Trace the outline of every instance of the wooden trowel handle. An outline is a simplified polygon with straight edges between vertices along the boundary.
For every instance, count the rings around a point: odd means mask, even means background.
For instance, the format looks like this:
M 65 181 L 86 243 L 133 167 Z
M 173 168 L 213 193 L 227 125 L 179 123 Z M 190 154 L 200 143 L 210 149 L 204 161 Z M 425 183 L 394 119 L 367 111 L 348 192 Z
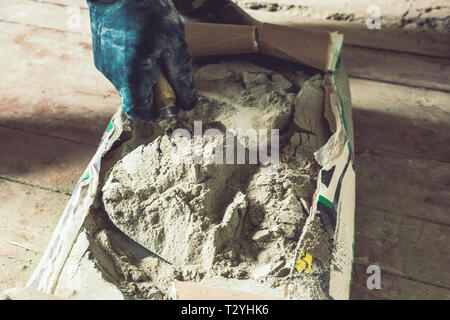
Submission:
M 160 117 L 165 118 L 173 118 L 177 117 L 178 109 L 175 104 L 176 98 L 175 94 L 173 89 L 166 78 L 162 72 L 159 78 L 153 88 L 154 94 L 154 102 L 155 106 L 159 109 L 158 112 Z

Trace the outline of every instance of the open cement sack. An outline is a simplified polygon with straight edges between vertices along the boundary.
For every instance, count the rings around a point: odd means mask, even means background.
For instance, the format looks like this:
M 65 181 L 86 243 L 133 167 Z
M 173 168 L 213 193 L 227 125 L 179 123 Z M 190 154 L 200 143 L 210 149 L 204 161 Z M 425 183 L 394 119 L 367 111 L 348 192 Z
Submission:
M 200 98 L 195 110 L 181 113 L 177 126 L 193 133 L 196 129 L 202 132 L 202 141 L 155 131 L 153 126 L 141 126 L 126 119 L 119 110 L 112 120 L 93 161 L 78 185 L 44 257 L 29 283 L 32 287 L 67 298 L 86 299 L 163 299 L 169 297 L 174 280 L 194 282 L 276 298 L 311 299 L 348 298 L 352 259 L 354 200 L 354 180 L 348 83 L 342 64 L 334 73 L 325 74 L 302 67 L 264 66 L 233 58 L 194 67 Z M 266 159 L 261 162 L 251 156 L 252 135 L 239 136 L 237 129 L 252 129 L 258 133 L 267 130 Z M 215 129 L 215 134 L 206 140 L 205 131 Z M 238 148 L 244 150 L 245 159 L 238 159 Z M 145 248 L 153 248 L 163 256 L 159 257 Z M 273 128 L 278 130 L 278 136 L 269 134 Z M 134 241 L 123 234 L 120 229 L 133 236 Z M 227 140 L 235 144 L 227 151 Z M 64 241 L 75 234 L 75 242 Z M 173 157 L 180 151 L 183 159 Z M 61 260 L 65 249 L 68 255 Z M 195 164 L 195 156 L 202 159 Z
M 202 61 L 194 65 L 199 101 L 195 110 L 180 113 L 173 133 L 165 132 L 163 125 L 135 123 L 127 119 L 120 110 L 114 115 L 90 164 L 78 183 L 40 263 L 28 283 L 29 287 L 70 299 L 144 299 L 195 298 L 196 284 L 244 293 L 244 298 L 307 299 L 348 299 L 353 258 L 355 187 L 351 102 L 347 76 L 342 63 L 335 56 L 340 53 L 332 50 L 332 67 L 326 73 L 299 64 L 258 56 L 224 57 Z M 192 285 L 189 290 L 194 296 L 182 292 L 184 283 Z

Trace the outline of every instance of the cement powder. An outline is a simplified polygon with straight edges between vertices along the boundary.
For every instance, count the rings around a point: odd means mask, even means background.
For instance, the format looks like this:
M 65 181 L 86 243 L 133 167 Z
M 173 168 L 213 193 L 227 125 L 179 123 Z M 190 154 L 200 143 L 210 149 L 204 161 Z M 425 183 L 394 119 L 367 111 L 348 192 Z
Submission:
M 114 164 L 108 173 L 98 200 L 85 227 L 90 240 L 90 250 L 105 278 L 116 285 L 127 299 L 166 299 L 170 285 L 174 279 L 188 281 L 207 282 L 213 279 L 230 279 L 254 284 L 255 289 L 261 284 L 280 293 L 289 280 L 289 274 L 294 264 L 295 250 L 309 216 L 309 209 L 316 186 L 319 167 L 312 154 L 328 140 L 330 133 L 323 115 L 324 103 L 323 76 L 299 69 L 268 69 L 239 59 L 195 67 L 196 84 L 199 91 L 199 103 L 194 110 L 181 113 L 177 126 L 194 132 L 194 121 L 202 121 L 202 130 L 217 129 L 224 135 L 199 142 L 200 149 L 192 151 L 193 139 L 160 134 L 154 132 L 127 149 L 126 155 Z M 224 164 L 207 162 L 226 155 L 227 137 L 237 129 L 280 129 L 278 170 L 274 172 L 273 162 L 248 164 Z M 331 255 L 331 246 L 319 221 L 309 221 L 315 224 L 315 232 L 308 236 L 316 255 Z M 191 161 L 180 161 L 174 155 L 181 151 L 188 155 L 196 152 L 203 156 L 203 163 L 195 164 Z M 248 154 L 251 141 L 236 139 L 232 151 L 241 146 Z M 326 294 L 311 290 L 301 298 L 321 298 Z M 272 138 L 268 143 L 269 154 L 275 142 Z M 140 246 L 144 247 L 159 255 L 162 259 L 151 254 Z M 131 237 L 138 245 L 122 234 L 118 229 Z

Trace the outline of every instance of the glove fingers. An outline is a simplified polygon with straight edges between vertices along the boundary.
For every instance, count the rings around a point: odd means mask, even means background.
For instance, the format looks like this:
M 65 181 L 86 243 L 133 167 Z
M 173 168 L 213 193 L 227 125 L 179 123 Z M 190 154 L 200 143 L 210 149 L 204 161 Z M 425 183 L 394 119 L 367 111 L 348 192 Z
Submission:
M 122 98 L 124 111 L 129 118 L 140 120 L 150 120 L 154 118 L 153 95 L 153 88 L 162 70 L 173 88 L 177 98 L 176 105 L 182 109 L 187 110 L 191 109 L 195 106 L 197 99 L 193 78 L 188 46 L 185 41 L 184 27 L 180 18 L 170 1 L 107 1 L 103 0 L 99 2 L 89 3 L 93 41 L 95 66 L 115 86 Z
M 176 95 L 176 103 L 178 107 L 184 110 L 189 110 L 195 107 L 197 100 L 197 93 L 195 88 L 189 48 L 185 40 L 185 32 L 183 23 L 175 8 L 169 4 L 171 8 L 162 22 L 163 31 L 166 39 L 164 48 L 161 53 L 160 67 L 166 76 L 169 82 L 172 86 Z
M 115 86 L 122 98 L 122 107 L 127 116 L 132 119 L 146 121 L 151 120 L 154 114 L 153 101 L 153 86 L 156 82 L 160 74 L 159 61 L 160 52 L 163 46 L 161 42 L 162 38 L 156 31 L 154 25 L 158 19 L 158 15 L 148 6 L 143 3 L 117 1 L 110 4 L 104 4 L 100 3 L 90 4 L 91 24 L 93 36 L 95 65 L 111 83 Z
M 119 92 L 122 98 L 123 104 L 123 109 L 129 118 L 137 120 L 148 121 L 154 118 L 156 114 L 156 111 L 153 105 L 153 92 L 152 88 L 157 81 L 160 75 L 160 67 L 159 69 L 157 58 L 153 57 L 147 59 L 140 64 L 140 66 L 136 66 L 131 70 L 127 77 L 127 80 L 120 89 Z
M 183 38 L 177 38 L 179 37 L 170 39 L 168 44 L 161 54 L 161 58 L 160 65 L 169 82 L 172 86 L 176 95 L 176 104 L 180 109 L 187 110 L 194 108 L 197 102 L 197 93 L 194 84 L 193 72 L 188 47 Z

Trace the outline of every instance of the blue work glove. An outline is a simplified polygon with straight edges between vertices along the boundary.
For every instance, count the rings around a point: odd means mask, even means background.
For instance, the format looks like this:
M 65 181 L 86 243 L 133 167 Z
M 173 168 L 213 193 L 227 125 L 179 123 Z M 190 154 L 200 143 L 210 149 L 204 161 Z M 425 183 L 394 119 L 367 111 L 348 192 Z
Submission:
M 88 0 L 90 15 L 95 66 L 115 87 L 122 98 L 124 112 L 132 119 L 146 121 L 154 119 L 157 111 L 153 106 L 153 87 L 162 71 L 174 90 L 176 97 L 176 104 L 180 109 L 189 110 L 195 106 L 197 99 L 197 95 L 194 84 L 191 61 L 188 46 L 185 40 L 184 26 L 178 13 L 170 0 L 100 0 L 92 1 Z

